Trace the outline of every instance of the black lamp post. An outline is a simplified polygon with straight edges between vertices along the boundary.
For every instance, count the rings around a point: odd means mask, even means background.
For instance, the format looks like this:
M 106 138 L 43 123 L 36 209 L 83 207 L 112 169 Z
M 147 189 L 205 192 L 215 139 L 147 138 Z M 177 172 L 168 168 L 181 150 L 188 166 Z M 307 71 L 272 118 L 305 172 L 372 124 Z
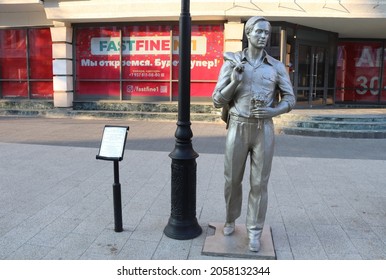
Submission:
M 196 216 L 196 169 L 197 171 L 196 159 L 199 155 L 193 150 L 191 138 L 194 136 L 191 129 L 190 114 L 190 71 L 191 49 L 191 29 L 190 0 L 181 0 L 181 12 L 179 22 L 179 86 L 178 117 L 177 128 L 175 133 L 176 141 L 174 150 L 169 155 L 172 160 L 171 169 L 171 214 L 167 225 L 164 230 L 165 235 L 171 238 L 182 240 L 193 239 L 201 234 L 202 230 L 197 221 Z

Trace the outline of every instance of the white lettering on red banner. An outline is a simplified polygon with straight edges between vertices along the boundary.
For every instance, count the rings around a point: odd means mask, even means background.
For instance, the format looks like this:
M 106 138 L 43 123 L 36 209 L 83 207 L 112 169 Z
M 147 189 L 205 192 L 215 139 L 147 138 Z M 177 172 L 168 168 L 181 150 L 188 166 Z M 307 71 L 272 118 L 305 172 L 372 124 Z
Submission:
M 169 36 L 156 36 L 152 37 L 144 36 L 139 37 L 123 37 L 121 42 L 120 37 L 97 37 L 91 38 L 91 55 L 109 55 L 120 54 L 121 51 L 123 55 L 138 55 L 151 54 L 155 55 L 160 54 L 168 54 L 172 51 L 173 54 L 178 54 L 179 50 L 179 37 L 175 36 L 172 37 L 172 43 Z M 191 43 L 191 54 L 204 55 L 206 54 L 207 38 L 204 36 L 192 36 Z

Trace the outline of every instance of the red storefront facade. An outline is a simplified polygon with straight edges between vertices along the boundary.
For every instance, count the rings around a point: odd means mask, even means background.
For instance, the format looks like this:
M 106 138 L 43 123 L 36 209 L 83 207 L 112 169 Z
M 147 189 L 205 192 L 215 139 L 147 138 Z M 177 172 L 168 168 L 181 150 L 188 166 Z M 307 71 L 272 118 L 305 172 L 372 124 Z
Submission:
M 119 100 L 170 101 L 177 100 L 178 88 L 179 41 L 178 25 L 133 25 L 127 26 L 75 27 L 74 41 L 75 45 L 75 100 Z M 223 43 L 223 25 L 198 24 L 192 26 L 191 89 L 191 95 L 193 99 L 200 100 L 208 99 L 211 95 L 222 63 Z
M 52 99 L 53 95 L 53 79 L 52 56 L 52 48 L 50 28 L 22 28 L 18 29 L 0 29 L 0 98 L 45 99 Z
M 370 40 L 366 41 L 350 40 L 339 41 L 337 54 L 336 79 L 336 92 L 335 103 L 370 104 L 386 104 L 386 84 L 385 41 Z
M 178 90 L 178 61 L 179 36 L 177 23 L 167 23 L 122 24 L 73 25 L 73 67 L 74 101 L 124 101 L 165 102 L 177 100 Z M 40 99 L 49 100 L 53 99 L 53 69 L 52 44 L 50 28 L 13 28 L 0 29 L 0 99 Z M 375 40 L 344 39 L 338 41 L 337 46 L 329 46 L 336 51 L 335 66 L 322 72 L 330 71 L 329 76 L 335 77 L 334 85 L 333 104 L 386 105 L 386 85 L 385 40 Z M 223 61 L 222 55 L 224 51 L 224 23 L 193 23 L 192 28 L 191 89 L 192 100 L 196 102 L 209 102 Z M 301 58 L 302 45 L 294 42 L 295 49 L 291 55 L 293 68 L 289 68 L 293 73 L 311 65 L 294 61 Z M 300 93 L 299 74 L 294 83 Z

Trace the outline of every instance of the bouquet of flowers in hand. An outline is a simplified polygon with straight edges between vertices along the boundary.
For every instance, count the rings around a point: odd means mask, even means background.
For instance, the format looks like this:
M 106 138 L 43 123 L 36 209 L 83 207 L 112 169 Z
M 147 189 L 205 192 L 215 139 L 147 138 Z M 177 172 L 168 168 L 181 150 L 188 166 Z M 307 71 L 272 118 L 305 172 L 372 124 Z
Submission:
M 254 94 L 254 95 L 251 100 L 251 104 L 252 108 L 263 108 L 267 106 L 268 104 L 267 96 L 265 94 L 259 93 L 258 94 Z M 258 128 L 261 129 L 261 121 L 259 118 L 258 123 Z

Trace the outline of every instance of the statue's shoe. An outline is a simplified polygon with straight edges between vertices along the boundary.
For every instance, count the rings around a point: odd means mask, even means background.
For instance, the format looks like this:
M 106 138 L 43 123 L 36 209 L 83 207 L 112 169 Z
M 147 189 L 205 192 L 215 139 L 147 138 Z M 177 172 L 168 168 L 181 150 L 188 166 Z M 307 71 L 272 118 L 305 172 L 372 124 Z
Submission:
M 258 252 L 260 249 L 260 240 L 257 238 L 252 238 L 254 239 L 250 239 L 249 244 L 249 250 L 253 252 Z
M 224 236 L 228 236 L 232 234 L 235 230 L 235 224 L 234 222 L 232 223 L 225 223 L 223 230 L 223 232 Z

